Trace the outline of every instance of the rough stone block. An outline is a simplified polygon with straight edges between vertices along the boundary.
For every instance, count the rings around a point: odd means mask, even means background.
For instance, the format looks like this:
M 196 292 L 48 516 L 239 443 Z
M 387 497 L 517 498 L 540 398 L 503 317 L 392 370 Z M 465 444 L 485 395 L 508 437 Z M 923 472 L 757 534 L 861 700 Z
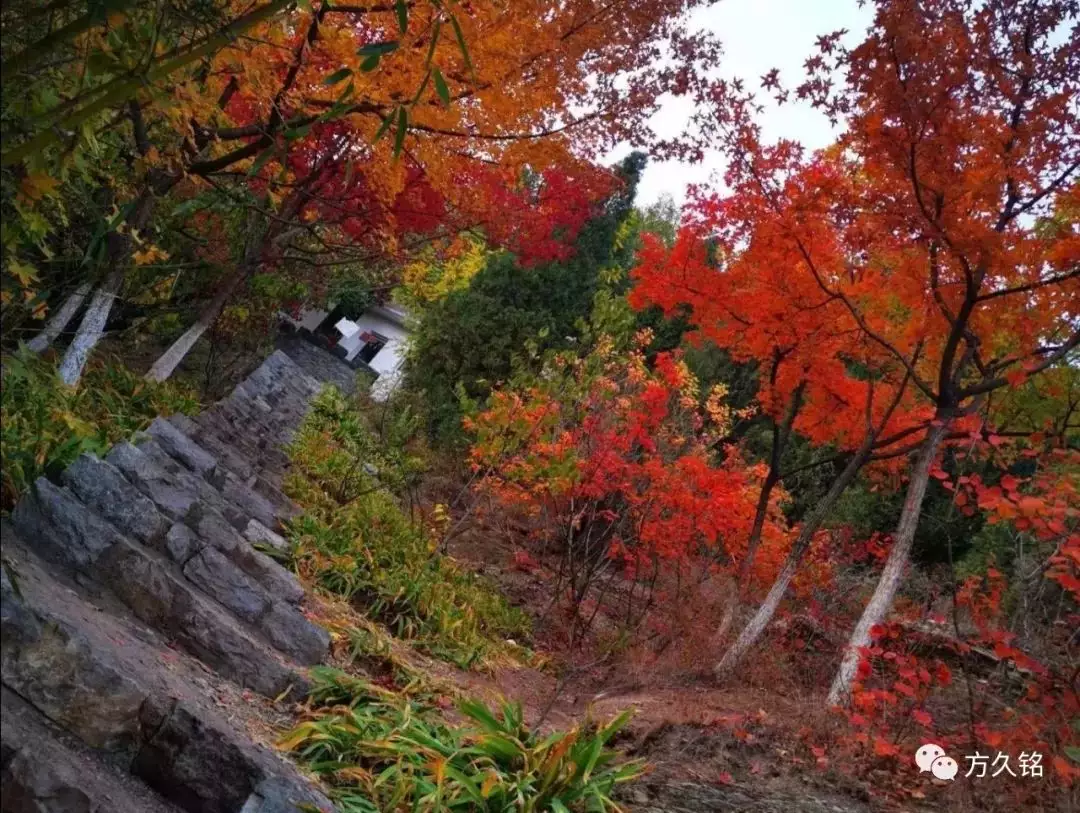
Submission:
M 62 475 L 63 481 L 82 501 L 96 510 L 122 532 L 148 544 L 156 545 L 165 534 L 169 525 L 168 519 L 159 512 L 152 501 L 131 484 L 115 466 L 92 455 L 84 454 L 74 461 Z
M 141 449 L 127 442 L 115 445 L 106 457 L 106 461 L 113 465 L 124 474 L 129 481 L 155 504 L 160 511 L 172 520 L 183 520 L 199 501 L 198 489 L 189 487 L 178 480 L 154 461 Z
M 193 525 L 193 529 L 207 543 L 223 553 L 243 571 L 258 581 L 271 595 L 291 603 L 298 603 L 303 598 L 303 589 L 296 577 L 268 556 L 253 549 L 239 533 L 214 512 L 204 512 Z
M 256 519 L 252 519 L 244 530 L 243 535 L 251 544 L 267 547 L 282 553 L 287 552 L 290 547 L 289 543 L 284 537 L 267 527 Z
M 217 461 L 213 456 L 166 419 L 156 418 L 145 431 L 171 456 L 182 463 L 197 475 L 207 477 L 213 473 L 217 465 Z
M 30 701 L 52 719 L 94 747 L 121 752 L 133 747 L 138 731 L 137 712 L 146 698 L 146 692 L 108 660 L 108 653 L 97 650 L 83 634 L 68 625 L 39 617 L 14 587 L 5 568 L 0 574 L 0 673 L 5 684 Z M 8 727 L 5 715 L 3 730 Z
M 296 607 L 276 601 L 271 607 L 269 613 L 260 621 L 259 626 L 272 645 L 303 665 L 311 665 L 319 663 L 325 658 L 329 650 L 330 638 L 327 631 L 309 620 Z
M 187 526 L 182 523 L 174 523 L 170 528 L 166 536 L 165 546 L 166 552 L 173 561 L 183 564 L 202 548 L 205 543 Z
M 193 583 L 244 621 L 254 624 L 268 611 L 271 601 L 264 588 L 240 569 L 215 548 L 207 546 L 189 560 L 183 567 L 184 575 Z
M 181 703 L 149 702 L 143 709 L 141 723 L 150 736 L 142 744 L 131 765 L 131 771 L 158 792 L 188 810 L 210 813 L 232 813 L 240 809 L 254 790 L 261 773 L 238 745 L 215 730 L 206 726 Z
M 122 539 L 114 528 L 80 501 L 66 488 L 58 487 L 42 477 L 35 482 L 30 491 L 20 500 L 12 514 L 12 521 L 16 530 L 25 538 L 33 541 L 48 558 L 70 568 L 84 569 L 95 563 L 102 554 Z
M 193 585 L 175 576 L 165 564 L 135 544 L 127 543 L 114 547 L 97 570 L 97 577 L 124 602 L 141 621 L 175 639 L 189 651 L 227 677 L 264 695 L 275 697 L 289 687 L 298 685 L 297 676 L 254 639 L 223 609 L 197 591 Z
M 276 524 L 278 512 L 274 505 L 265 497 L 246 485 L 235 476 L 230 476 L 225 479 L 221 489 L 222 496 L 231 502 L 244 513 L 266 526 L 272 526 Z
M 0 733 L 3 751 L 2 770 L 3 800 L 2 809 L 7 813 L 176 813 L 178 809 L 164 801 L 131 775 L 106 762 L 82 743 L 66 735 L 48 721 L 35 709 L 6 687 L 0 693 L 3 724 Z

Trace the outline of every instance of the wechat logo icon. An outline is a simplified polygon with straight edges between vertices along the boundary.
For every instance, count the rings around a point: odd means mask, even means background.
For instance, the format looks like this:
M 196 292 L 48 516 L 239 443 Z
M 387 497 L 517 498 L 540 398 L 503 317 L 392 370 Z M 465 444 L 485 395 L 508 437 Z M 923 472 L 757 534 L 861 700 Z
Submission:
M 915 761 L 921 772 L 930 772 L 937 779 L 948 781 L 954 779 L 958 771 L 958 763 L 946 754 L 943 748 L 933 743 L 925 743 L 917 750 L 915 756 Z

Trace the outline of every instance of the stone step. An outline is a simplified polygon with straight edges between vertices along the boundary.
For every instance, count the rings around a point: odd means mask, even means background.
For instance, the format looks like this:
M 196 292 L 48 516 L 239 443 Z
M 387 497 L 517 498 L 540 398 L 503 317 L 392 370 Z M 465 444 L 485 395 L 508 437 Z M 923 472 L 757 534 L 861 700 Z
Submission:
M 162 543 L 166 555 L 131 540 L 75 497 L 74 493 L 40 478 L 12 513 L 13 531 L 32 542 L 41 555 L 72 574 L 88 578 L 111 591 L 144 623 L 162 632 L 226 676 L 265 695 L 274 696 L 304 684 L 296 669 L 266 646 L 281 647 L 299 663 L 316 663 L 326 654 L 330 637 L 283 598 L 298 598 L 303 590 L 282 579 L 277 594 L 261 587 L 215 545 L 233 544 L 235 555 L 256 571 L 265 565 L 268 573 L 286 573 L 277 563 L 255 550 L 238 533 L 234 539 L 222 534 L 235 533 L 224 521 L 205 518 L 194 530 L 172 525 Z
M 269 748 L 252 743 L 250 735 L 225 718 L 219 710 L 223 705 L 231 713 L 247 712 L 253 725 L 257 719 L 253 698 L 245 701 L 237 688 L 206 671 L 197 661 L 168 647 L 165 640 L 146 628 L 109 595 L 59 578 L 20 540 L 5 533 L 5 567 L 0 579 L 3 604 L 1 673 L 3 684 L 106 761 L 136 776 L 174 804 L 186 810 L 237 813 L 250 810 L 294 811 L 295 805 L 259 807 L 268 797 L 300 799 L 329 809 L 321 792 Z
M 220 494 L 220 498 L 229 503 L 248 518 L 255 518 L 264 524 L 271 526 L 276 523 L 278 508 L 265 497 L 244 483 L 242 477 L 231 471 L 197 442 L 179 429 L 176 424 L 165 419 L 158 418 L 149 426 L 145 437 L 135 438 L 138 446 L 147 446 L 155 460 L 174 471 L 179 470 L 166 461 L 170 458 L 197 478 L 207 481 Z M 198 486 L 200 495 L 209 502 L 220 502 L 219 497 L 207 496 L 207 489 Z M 249 478 L 255 474 L 250 467 L 246 467 Z
M 32 706 L 9 689 L 0 687 L 0 712 L 3 722 L 0 732 L 0 777 L 3 787 L 3 812 L 10 813 L 38 811 L 76 811 L 88 813 L 115 811 L 127 813 L 179 813 L 180 809 L 165 801 L 144 783 L 105 760 L 84 744 L 52 724 Z
M 0 672 L 4 723 L 2 729 L 3 812 L 48 811 L 167 813 L 291 813 L 333 809 L 319 788 L 253 734 L 289 722 L 268 698 L 301 699 L 308 690 L 303 666 L 321 661 L 328 653 L 329 635 L 302 613 L 303 590 L 295 576 L 259 549 L 287 552 L 289 543 L 276 531 L 298 509 L 280 489 L 291 462 L 281 448 L 294 434 L 321 384 L 278 350 L 225 399 L 195 418 L 158 419 L 129 443 L 118 443 L 103 460 L 84 454 L 61 475 L 61 485 L 40 478 L 0 525 L 3 542 Z

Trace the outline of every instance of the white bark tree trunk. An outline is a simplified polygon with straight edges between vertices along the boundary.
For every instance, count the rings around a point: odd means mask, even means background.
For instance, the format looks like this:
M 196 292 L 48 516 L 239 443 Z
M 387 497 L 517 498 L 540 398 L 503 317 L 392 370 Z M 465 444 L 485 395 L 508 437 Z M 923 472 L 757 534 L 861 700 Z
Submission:
M 83 369 L 91 351 L 96 345 L 104 331 L 113 303 L 123 283 L 123 270 L 113 270 L 104 282 L 95 292 L 76 333 L 64 356 L 59 369 L 60 377 L 64 383 L 73 386 L 80 380 Z
M 203 309 L 195 323 L 170 346 L 154 363 L 146 374 L 146 379 L 158 382 L 167 380 L 205 332 L 212 326 L 227 302 L 244 277 L 244 273 L 239 271 L 225 283 L 211 302 Z
M 753 524 L 748 540 L 747 549 L 738 569 L 734 587 L 727 600 L 720 625 L 713 639 L 717 643 L 725 640 L 750 584 L 752 567 L 761 541 L 768 510 L 770 496 L 781 479 L 781 462 L 790 436 L 793 423 L 801 407 L 805 382 L 799 384 L 794 392 L 782 423 L 773 426 L 769 469 L 760 491 Z M 774 366 L 772 383 L 775 382 L 776 367 Z
M 223 282 L 212 300 L 201 312 L 195 323 L 160 356 L 146 373 L 145 379 L 159 382 L 167 380 L 198 341 L 213 324 L 239 285 L 258 267 L 262 257 L 263 243 L 267 236 L 268 225 L 260 225 L 260 212 L 253 208 L 248 211 L 246 222 L 246 238 L 243 256 L 233 274 Z M 282 213 L 291 217 L 296 212 L 287 205 Z M 272 246 L 277 241 L 271 241 Z
M 67 350 L 59 368 L 59 374 L 64 383 L 72 386 L 78 383 L 90 353 L 101 338 L 114 302 L 123 284 L 125 270 L 129 262 L 133 240 L 132 233 L 144 228 L 149 221 L 153 210 L 154 198 L 153 191 L 148 184 L 142 190 L 125 222 L 126 230 L 109 234 L 106 263 L 110 271 L 105 281 L 95 292 L 72 341 Z
M 714 669 L 714 673 L 718 679 L 722 680 L 729 676 L 745 655 L 755 644 L 771 621 L 778 607 L 798 570 L 799 566 L 815 535 L 840 497 L 870 456 L 874 439 L 874 435 L 868 435 L 860 448 L 833 482 L 826 494 L 804 522 L 783 566 L 762 604 Z
M 864 648 L 871 643 L 870 629 L 885 619 L 904 575 L 917 528 L 933 462 L 941 443 L 948 431 L 949 418 L 939 413 L 928 431 L 911 474 L 903 506 L 890 553 L 873 594 L 851 635 L 842 660 L 829 692 L 828 701 L 830 705 L 846 704 L 850 696 L 851 688 Z
M 82 284 L 71 294 L 67 298 L 61 306 L 50 318 L 42 330 L 27 343 L 27 348 L 34 353 L 42 353 L 54 342 L 76 315 L 89 295 L 93 287 L 92 283 L 88 281 Z

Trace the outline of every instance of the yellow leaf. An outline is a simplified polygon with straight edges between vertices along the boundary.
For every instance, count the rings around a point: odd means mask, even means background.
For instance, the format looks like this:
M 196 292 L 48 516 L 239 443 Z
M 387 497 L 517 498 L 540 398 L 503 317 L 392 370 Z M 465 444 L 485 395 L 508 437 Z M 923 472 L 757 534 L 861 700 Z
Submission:
M 21 286 L 26 287 L 32 282 L 38 281 L 38 271 L 35 267 L 12 258 L 9 262 L 8 267 L 9 272 L 17 279 Z
M 20 183 L 20 193 L 27 199 L 31 201 L 36 201 L 45 195 L 51 193 L 59 185 L 59 181 L 49 176 L 42 173 L 30 173 Z

